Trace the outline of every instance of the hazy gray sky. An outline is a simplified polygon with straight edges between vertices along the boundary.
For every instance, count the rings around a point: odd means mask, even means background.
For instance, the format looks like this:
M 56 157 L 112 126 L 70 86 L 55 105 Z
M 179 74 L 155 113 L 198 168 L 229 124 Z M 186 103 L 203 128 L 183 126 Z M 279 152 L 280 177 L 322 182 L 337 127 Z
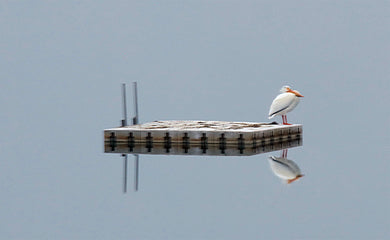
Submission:
M 390 1 L 60 1 L 2 1 L 0 5 L 0 117 L 0 238 L 5 239 L 386 239 L 390 237 L 389 121 Z M 290 122 L 304 124 L 304 146 L 289 150 L 289 157 L 299 165 L 305 177 L 290 185 L 284 185 L 271 172 L 267 160 L 268 156 L 279 152 L 248 157 L 171 156 L 140 156 L 140 192 L 122 195 L 122 159 L 117 155 L 103 153 L 103 129 L 118 126 L 121 115 L 120 83 L 138 81 L 141 122 L 171 119 L 187 119 L 266 122 L 270 103 L 283 85 L 289 84 L 305 96 L 299 105 L 288 117 Z

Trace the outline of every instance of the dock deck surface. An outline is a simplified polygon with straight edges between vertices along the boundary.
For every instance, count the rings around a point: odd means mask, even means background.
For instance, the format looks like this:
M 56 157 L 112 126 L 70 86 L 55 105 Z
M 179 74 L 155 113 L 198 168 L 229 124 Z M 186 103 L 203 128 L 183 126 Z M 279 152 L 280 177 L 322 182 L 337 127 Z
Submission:
M 298 146 L 302 144 L 302 125 L 298 124 L 288 125 L 282 125 L 271 123 L 243 122 L 209 121 L 179 121 L 175 120 L 173 121 L 158 121 L 135 125 L 106 129 L 104 131 L 104 144 L 106 153 L 147 154 L 170 154 L 193 155 L 251 155 L 268 152 L 290 147 Z

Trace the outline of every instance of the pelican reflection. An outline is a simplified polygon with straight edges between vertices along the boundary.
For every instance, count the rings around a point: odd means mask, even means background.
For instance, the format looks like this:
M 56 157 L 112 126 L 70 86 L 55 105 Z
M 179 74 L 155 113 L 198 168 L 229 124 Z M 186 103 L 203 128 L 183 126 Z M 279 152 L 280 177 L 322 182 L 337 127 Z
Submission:
M 287 159 L 287 149 L 283 149 L 280 157 L 272 156 L 269 157 L 269 162 L 271 169 L 276 176 L 280 178 L 288 184 L 289 184 L 295 181 L 304 176 L 301 172 L 300 168 L 299 167 L 294 161 Z

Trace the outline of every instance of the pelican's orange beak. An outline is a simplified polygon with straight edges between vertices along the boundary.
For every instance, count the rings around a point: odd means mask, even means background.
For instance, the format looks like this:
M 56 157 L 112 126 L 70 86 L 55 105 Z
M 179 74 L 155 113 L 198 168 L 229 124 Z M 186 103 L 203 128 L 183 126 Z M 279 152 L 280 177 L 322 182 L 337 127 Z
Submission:
M 299 97 L 305 97 L 302 95 L 297 91 L 293 90 L 289 88 L 288 87 L 287 92 L 288 92 L 292 93 Z
M 305 175 L 299 175 L 297 176 L 293 179 L 291 179 L 287 180 L 287 183 L 290 184 L 295 181 L 304 176 Z

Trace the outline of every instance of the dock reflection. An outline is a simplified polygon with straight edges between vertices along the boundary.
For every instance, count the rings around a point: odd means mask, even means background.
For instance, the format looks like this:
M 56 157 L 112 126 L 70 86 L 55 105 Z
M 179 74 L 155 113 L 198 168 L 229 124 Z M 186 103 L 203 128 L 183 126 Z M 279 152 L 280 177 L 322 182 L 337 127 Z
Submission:
M 302 134 L 295 135 L 286 137 L 275 137 L 260 139 L 253 138 L 252 141 L 243 141 L 239 138 L 233 142 L 226 142 L 220 139 L 217 143 L 211 143 L 201 139 L 201 142 L 195 142 L 185 141 L 173 143 L 168 141 L 162 142 L 154 142 L 150 141 L 140 142 L 116 142 L 114 146 L 112 142 L 105 142 L 105 153 L 117 153 L 122 154 L 124 162 L 123 189 L 125 194 L 127 191 L 127 167 L 128 155 L 134 155 L 134 190 L 138 191 L 140 155 L 187 155 L 210 156 L 249 156 L 282 150 L 282 157 L 271 156 L 270 161 L 271 169 L 276 176 L 290 183 L 303 176 L 300 172 L 299 167 L 292 161 L 287 159 L 287 149 L 300 146 L 302 145 Z

